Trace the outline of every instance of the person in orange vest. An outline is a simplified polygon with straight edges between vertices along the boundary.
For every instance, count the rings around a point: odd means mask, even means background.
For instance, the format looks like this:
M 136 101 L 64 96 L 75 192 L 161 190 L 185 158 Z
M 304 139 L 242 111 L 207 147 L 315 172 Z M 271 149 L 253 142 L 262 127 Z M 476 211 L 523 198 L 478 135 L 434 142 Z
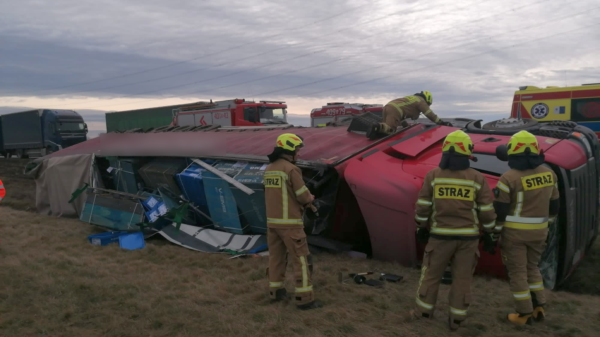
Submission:
M 284 285 L 288 254 L 290 256 L 294 272 L 295 286 L 295 303 L 299 309 L 304 310 L 318 308 L 323 305 L 314 299 L 313 287 L 311 277 L 313 266 L 302 219 L 304 210 L 312 203 L 314 197 L 303 182 L 301 169 L 294 164 L 298 157 L 299 150 L 303 147 L 303 140 L 300 136 L 290 133 L 279 135 L 276 141 L 276 145 L 272 153 L 268 156 L 270 164 L 266 168 L 264 176 L 266 211 L 268 232 L 267 236 L 269 255 L 269 266 L 267 270 L 269 281 L 270 296 L 272 300 L 277 301 L 289 298 Z

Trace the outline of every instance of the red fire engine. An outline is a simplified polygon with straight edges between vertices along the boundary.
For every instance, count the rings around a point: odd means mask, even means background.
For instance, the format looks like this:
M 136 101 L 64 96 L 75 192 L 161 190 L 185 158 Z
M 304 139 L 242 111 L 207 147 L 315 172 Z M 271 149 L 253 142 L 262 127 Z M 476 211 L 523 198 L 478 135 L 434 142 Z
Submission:
M 383 108 L 383 105 L 379 104 L 348 103 L 339 102 L 332 102 L 320 108 L 313 109 L 311 112 L 311 127 L 325 126 L 328 123 L 337 121 L 341 118 L 349 117 L 362 114 L 366 112 L 370 112 L 381 116 Z
M 283 125 L 287 124 L 286 112 L 287 106 L 285 102 L 275 101 L 262 101 L 256 102 L 243 99 L 234 99 L 230 100 L 218 101 L 190 106 L 181 107 L 173 110 L 173 114 L 174 118 L 172 126 L 194 126 L 219 125 L 223 127 L 234 126 L 260 126 L 276 124 Z

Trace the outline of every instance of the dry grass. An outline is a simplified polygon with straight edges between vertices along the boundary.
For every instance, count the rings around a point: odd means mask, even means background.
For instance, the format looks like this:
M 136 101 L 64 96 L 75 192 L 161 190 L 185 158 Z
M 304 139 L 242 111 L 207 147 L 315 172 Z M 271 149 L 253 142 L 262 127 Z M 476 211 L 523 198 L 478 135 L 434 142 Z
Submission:
M 35 211 L 35 181 L 29 177 L 24 175 L 23 172 L 25 166 L 29 160 L 12 158 L 8 160 L 0 157 L 0 177 L 6 189 L 7 195 L 0 205 L 12 207 L 16 209 Z
M 0 336 L 302 336 L 445 336 L 449 334 L 446 323 L 447 298 L 448 286 L 441 286 L 436 318 L 432 321 L 406 322 L 405 315 L 412 306 L 420 271 L 394 264 L 322 254 L 315 256 L 315 294 L 326 305 L 321 309 L 301 313 L 290 303 L 270 304 L 267 297 L 266 258 L 229 260 L 225 255 L 204 254 L 184 249 L 157 238 L 148 240 L 146 249 L 126 252 L 117 246 L 97 247 L 87 243 L 86 237 L 99 230 L 75 220 L 53 218 L 0 206 Z M 559 292 L 548 292 L 549 302 L 547 309 L 552 320 L 526 328 L 515 328 L 503 322 L 504 315 L 512 309 L 512 302 L 507 284 L 499 280 L 476 277 L 473 287 L 475 302 L 472 306 L 470 324 L 453 335 L 466 336 L 596 336 L 600 328 L 600 303 L 598 297 Z M 406 278 L 401 284 L 388 283 L 382 290 L 355 284 L 339 285 L 336 272 L 343 268 L 350 272 L 376 270 L 402 275 Z

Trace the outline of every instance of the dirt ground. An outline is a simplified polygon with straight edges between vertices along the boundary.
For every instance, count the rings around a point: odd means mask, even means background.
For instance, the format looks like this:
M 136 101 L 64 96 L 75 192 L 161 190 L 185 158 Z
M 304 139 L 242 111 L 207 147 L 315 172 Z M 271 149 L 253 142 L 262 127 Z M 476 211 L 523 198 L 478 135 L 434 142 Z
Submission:
M 474 303 L 470 311 L 469 325 L 450 335 L 447 328 L 447 300 L 448 286 L 441 286 L 436 315 L 432 321 L 406 322 L 406 314 L 413 305 L 420 271 L 389 263 L 324 254 L 315 255 L 314 285 L 317 297 L 325 304 L 325 308 L 304 312 L 297 311 L 291 303 L 270 304 L 267 297 L 266 258 L 230 259 L 225 255 L 200 253 L 179 247 L 157 238 L 148 240 L 146 248 L 138 251 L 125 251 L 116 246 L 96 247 L 87 242 L 88 235 L 98 232 L 96 228 L 73 219 L 51 218 L 32 213 L 32 200 L 21 200 L 0 204 L 0 336 L 313 336 L 597 336 L 600 329 L 600 298 L 592 295 L 548 291 L 548 320 L 532 327 L 516 328 L 504 322 L 504 317 L 512 308 L 512 300 L 506 281 L 476 277 L 473 285 Z M 388 283 L 381 289 L 355 284 L 338 284 L 337 273 L 341 268 L 351 272 L 373 270 L 405 276 L 401 284 Z M 573 277 L 571 290 L 599 294 L 596 284 L 599 258 L 595 252 L 580 268 Z M 32 197 L 24 188 L 33 188 L 33 182 L 18 178 L 19 171 L 0 159 L 0 177 L 7 187 L 8 200 L 16 195 Z M 20 189 L 19 194 L 12 194 L 16 185 Z M 293 289 L 292 282 L 288 280 L 288 291 Z

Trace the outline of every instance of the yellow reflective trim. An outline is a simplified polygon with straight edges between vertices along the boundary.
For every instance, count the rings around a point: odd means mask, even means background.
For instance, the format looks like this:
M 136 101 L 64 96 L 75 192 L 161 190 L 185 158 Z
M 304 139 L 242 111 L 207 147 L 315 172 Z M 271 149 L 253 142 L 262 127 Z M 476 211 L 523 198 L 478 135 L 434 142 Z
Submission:
M 548 222 L 546 222 L 539 224 L 528 224 L 509 222 L 505 222 L 504 227 L 509 228 L 527 230 L 532 230 L 543 229 L 548 227 Z
M 522 191 L 517 193 L 517 205 L 516 207 L 514 216 L 520 216 L 522 210 L 522 206 L 524 197 L 524 193 Z
M 462 310 L 451 307 L 450 308 L 451 313 L 455 314 L 456 315 L 463 315 L 461 316 L 467 315 L 467 310 Z
M 428 109 L 425 113 L 424 111 L 424 115 L 425 115 L 429 114 L 433 112 L 431 109 Z
M 281 287 L 283 286 L 283 282 L 271 282 L 270 281 L 269 286 L 275 288 Z
M 303 225 L 303 220 L 301 219 L 283 219 L 267 218 L 267 223 L 276 224 L 286 224 L 295 225 L 300 224 L 298 225 Z
M 477 235 L 479 234 L 479 230 L 475 228 L 460 228 L 456 229 L 452 228 L 444 228 L 436 227 L 431 229 L 431 233 L 433 234 L 450 235 Z
M 497 225 L 494 229 L 494 230 L 499 231 L 501 231 L 503 228 L 503 226 Z
M 466 186 L 474 187 L 478 190 L 481 189 L 481 185 L 471 180 L 458 179 L 448 178 L 436 178 L 431 182 L 432 186 L 434 186 L 438 184 L 454 184 Z
M 431 206 L 433 203 L 430 201 L 425 200 L 421 199 L 418 199 L 417 204 L 420 205 L 427 206 Z
M 417 297 L 416 300 L 416 304 L 422 307 L 427 310 L 429 310 L 433 309 L 433 305 L 429 304 L 426 303 L 422 301 Z
M 308 191 L 308 188 L 305 186 L 303 186 L 303 187 L 296 191 L 295 194 L 297 196 L 298 196 L 307 191 Z
M 283 183 L 285 184 L 282 184 L 282 213 L 283 219 L 288 219 L 289 215 L 288 212 L 289 205 L 288 204 L 288 198 L 287 183 Z
M 529 287 L 531 291 L 539 291 L 544 290 L 544 287 L 543 282 L 539 282 L 537 283 L 529 284 Z
M 513 297 L 517 300 L 526 300 L 531 299 L 530 291 L 528 289 L 527 291 L 521 292 L 517 292 L 513 293 Z
M 285 177 L 283 178 L 287 179 L 288 177 L 288 176 L 285 172 L 281 171 L 266 171 L 264 174 L 264 176 L 270 176 L 272 175 Z
M 308 276 L 306 260 L 304 256 L 301 256 L 299 257 L 302 269 L 302 282 L 303 288 L 309 287 L 308 286 Z
M 489 211 L 494 209 L 493 204 L 489 204 L 487 205 L 479 206 L 479 210 L 483 212 L 484 211 Z
M 424 222 L 429 220 L 427 219 L 429 218 L 425 217 L 416 216 L 415 219 L 420 222 Z
M 309 292 L 313 291 L 313 287 L 311 286 L 307 286 L 309 287 L 295 288 L 295 292 L 298 293 L 302 293 Z
M 496 186 L 498 188 L 503 191 L 507 193 L 510 193 L 510 190 L 508 186 L 501 182 L 498 182 Z
M 483 224 L 483 227 L 487 229 L 489 229 L 495 227 L 496 223 L 495 221 L 492 222 L 487 224 Z

